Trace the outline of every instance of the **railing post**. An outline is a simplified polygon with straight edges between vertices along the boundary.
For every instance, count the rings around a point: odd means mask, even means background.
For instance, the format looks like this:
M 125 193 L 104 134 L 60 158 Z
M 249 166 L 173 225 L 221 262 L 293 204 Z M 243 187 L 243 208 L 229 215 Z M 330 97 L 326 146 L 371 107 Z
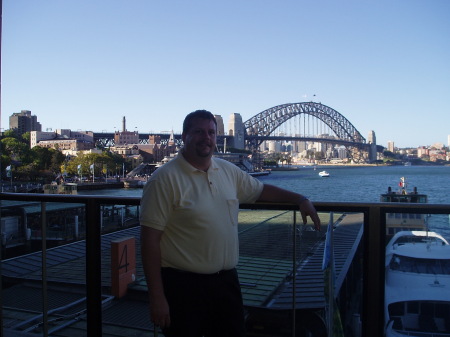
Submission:
M 384 335 L 384 270 L 385 250 L 384 239 L 385 231 L 381 223 L 380 205 L 372 205 L 364 215 L 364 256 L 363 279 L 363 301 L 362 336 L 369 337 L 378 337 Z
M 87 336 L 102 336 L 102 301 L 101 278 L 101 239 L 100 216 L 100 205 L 95 199 L 89 199 L 86 204 L 86 268 L 87 320 Z
M 43 336 L 46 337 L 48 336 L 48 299 L 47 276 L 47 247 L 46 243 L 47 237 L 47 229 L 46 206 L 46 202 L 41 202 L 41 244 L 42 244 L 41 248 L 42 252 L 41 251 L 42 261 L 42 300 L 43 322 Z
M 293 235 L 292 233 L 293 238 L 292 269 L 293 274 L 292 283 L 292 336 L 295 337 L 296 335 L 296 285 L 297 263 L 297 257 L 296 253 L 297 247 L 297 239 L 296 241 L 297 231 L 296 210 L 294 210 L 293 213 Z

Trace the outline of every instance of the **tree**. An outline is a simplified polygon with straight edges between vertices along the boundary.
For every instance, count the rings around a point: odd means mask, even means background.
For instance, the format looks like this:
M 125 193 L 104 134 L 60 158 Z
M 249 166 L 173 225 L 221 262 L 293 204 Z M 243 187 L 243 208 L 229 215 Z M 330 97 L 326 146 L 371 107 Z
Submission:
M 52 149 L 50 149 L 51 157 L 50 164 L 50 168 L 55 174 L 57 173 L 61 173 L 61 169 L 60 168 L 62 164 L 65 160 L 66 158 L 62 152 Z
M 90 169 L 91 165 L 94 165 L 94 175 L 97 176 L 113 172 L 118 164 L 121 168 L 125 160 L 119 155 L 113 154 L 110 152 L 104 152 L 101 154 L 81 154 L 74 158 L 69 161 L 66 165 L 66 170 L 68 174 L 75 175 L 90 176 L 92 173 Z M 80 174 L 79 171 L 79 167 L 80 169 Z
M 38 170 L 47 170 L 50 168 L 52 156 L 52 154 L 51 149 L 38 146 L 34 146 L 36 147 L 33 147 L 32 151 L 34 154 L 34 162 L 33 162 Z
M 3 153 L 9 156 L 13 160 L 19 162 L 31 163 L 31 153 L 28 145 L 24 142 L 14 137 L 6 137 L 1 140 Z
M 26 132 L 22 134 L 21 137 L 23 141 L 24 142 L 28 144 L 29 146 L 31 143 L 31 134 L 30 132 Z

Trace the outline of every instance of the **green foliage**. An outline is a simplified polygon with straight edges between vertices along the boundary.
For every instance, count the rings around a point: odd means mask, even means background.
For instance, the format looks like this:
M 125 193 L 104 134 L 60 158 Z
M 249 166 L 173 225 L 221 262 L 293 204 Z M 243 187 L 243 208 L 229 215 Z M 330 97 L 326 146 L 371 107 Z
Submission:
M 70 158 L 65 156 L 62 152 L 57 149 L 36 146 L 31 150 L 29 146 L 30 142 L 30 132 L 19 136 L 12 130 L 7 130 L 3 135 L 0 141 L 1 151 L 1 159 L 2 177 L 6 176 L 5 170 L 7 166 L 12 164 L 14 176 L 14 180 L 33 181 L 40 180 L 45 181 L 49 181 L 53 180 L 55 176 L 61 173 L 65 173 L 71 175 L 78 175 L 78 165 L 81 165 L 83 176 L 91 175 L 90 166 L 94 163 L 96 176 L 103 174 L 112 174 L 118 170 L 121 170 L 124 159 L 120 155 L 105 151 L 101 154 L 88 154 Z
M 2 150 L 4 154 L 8 155 L 14 160 L 20 161 L 20 159 L 24 159 L 29 157 L 30 153 L 30 150 L 28 145 L 24 142 L 14 137 L 4 137 L 1 141 Z
M 66 165 L 66 172 L 70 175 L 79 175 L 78 170 L 79 164 L 81 169 L 80 175 L 87 176 L 91 175 L 90 167 L 94 163 L 94 175 L 97 176 L 104 174 L 110 175 L 114 173 L 117 168 L 121 168 L 124 161 L 120 155 L 114 154 L 110 152 L 104 152 L 101 154 L 81 154 L 76 157 L 72 158 Z
M 278 161 L 268 159 L 264 160 L 264 161 L 263 165 L 267 167 L 277 167 L 277 162 Z

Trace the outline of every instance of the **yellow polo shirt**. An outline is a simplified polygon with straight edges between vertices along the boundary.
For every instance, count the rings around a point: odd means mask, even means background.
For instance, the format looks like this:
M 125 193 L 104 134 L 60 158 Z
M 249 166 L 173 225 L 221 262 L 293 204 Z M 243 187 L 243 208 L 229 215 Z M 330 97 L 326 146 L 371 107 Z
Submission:
M 259 197 L 263 188 L 263 183 L 252 177 L 233 164 L 224 160 L 213 157 L 211 165 L 207 172 L 196 169 L 185 160 L 181 153 L 177 157 L 156 170 L 144 187 L 141 205 L 140 221 L 141 225 L 163 231 L 160 245 L 162 257 L 162 267 L 170 267 L 182 270 L 206 274 L 233 268 L 237 265 L 239 254 L 238 231 L 238 215 L 240 203 L 254 203 Z

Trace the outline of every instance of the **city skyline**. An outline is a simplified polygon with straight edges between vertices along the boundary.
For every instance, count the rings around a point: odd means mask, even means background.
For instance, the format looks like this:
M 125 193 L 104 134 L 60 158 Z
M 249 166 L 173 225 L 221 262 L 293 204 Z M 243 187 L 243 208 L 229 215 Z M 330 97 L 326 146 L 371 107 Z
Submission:
M 140 133 L 144 134 L 149 133 L 149 134 L 164 133 L 172 133 L 177 135 L 181 135 L 182 131 L 167 130 L 156 132 L 139 132 L 138 128 L 129 129 L 126 125 L 126 116 L 123 116 L 121 122 L 121 128 L 115 127 L 114 131 L 104 129 L 100 131 L 96 130 L 81 129 L 75 130 L 70 128 L 64 129 L 45 129 L 41 127 L 42 133 L 55 132 L 58 130 L 66 132 L 69 130 L 73 132 L 79 131 L 83 132 L 106 133 L 113 133 L 124 132 L 128 134 L 131 133 L 139 134 Z M 217 119 L 218 135 L 229 135 L 224 125 L 228 125 L 228 128 L 231 128 L 235 129 L 236 125 L 232 126 L 234 119 L 239 118 L 241 125 L 243 122 L 239 114 L 234 113 L 230 115 L 228 121 L 220 115 L 215 115 L 216 119 Z M 367 136 L 368 137 L 362 136 L 366 139 L 366 143 L 369 144 L 374 141 L 378 145 L 384 146 L 386 150 L 393 152 L 395 147 L 401 149 L 395 145 L 395 142 L 389 140 L 386 144 L 379 144 L 376 140 L 376 132 L 372 129 Z M 15 124 L 11 127 L 11 117 L 19 115 L 26 115 L 33 122 L 27 122 L 37 124 L 42 127 L 38 121 L 38 117 L 27 110 L 23 110 L 19 113 L 15 113 L 10 116 L 10 129 L 18 126 L 18 121 L 16 116 L 13 122 Z M 416 147 L 410 146 L 406 146 L 401 148 L 409 148 L 430 147 L 439 144 L 441 144 L 446 147 L 450 147 L 450 133 L 447 137 L 447 144 L 439 142 L 433 142 L 420 145 Z M 240 144 L 240 148 L 244 146 L 244 143 Z M 276 135 L 275 133 L 271 135 Z
M 450 8 L 450 2 L 444 0 L 422 1 L 415 0 L 381 1 L 376 3 L 315 1 L 230 1 L 225 3 L 195 0 L 187 2 L 134 1 L 130 4 L 121 1 L 65 2 L 50 0 L 40 4 L 23 0 L 3 0 L 2 56 L 2 104 L 1 128 L 7 129 L 9 115 L 28 109 L 38 118 L 44 129 L 77 129 L 114 132 L 121 129 L 120 120 L 126 115 L 130 129 L 141 132 L 180 131 L 184 116 L 195 109 L 205 109 L 225 117 L 238 112 L 244 121 L 265 110 L 281 104 L 314 101 L 324 104 L 344 115 L 366 139 L 371 129 L 376 132 L 377 144 L 385 146 L 392 140 L 399 148 L 424 146 L 440 143 L 447 145 L 450 104 L 450 70 L 447 63 L 450 58 L 450 23 L 447 18 Z

